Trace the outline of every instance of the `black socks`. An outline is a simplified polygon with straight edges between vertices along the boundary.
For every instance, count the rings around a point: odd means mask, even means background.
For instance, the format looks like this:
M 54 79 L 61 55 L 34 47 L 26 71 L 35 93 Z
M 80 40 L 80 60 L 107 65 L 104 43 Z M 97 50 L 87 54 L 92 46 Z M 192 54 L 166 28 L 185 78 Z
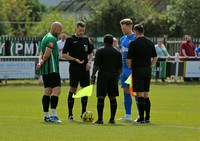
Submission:
M 144 97 L 138 97 L 138 104 L 140 115 L 140 120 L 143 121 L 144 120 L 144 116 L 145 104 Z
M 149 98 L 146 98 L 144 99 L 145 103 L 145 109 L 146 115 L 145 119 L 148 120 L 149 120 L 150 116 L 150 112 L 151 104 Z
M 44 95 L 42 99 L 43 109 L 44 112 L 49 112 L 49 106 L 50 100 L 50 96 L 48 96 Z
M 117 103 L 116 99 L 110 99 L 110 106 L 111 112 L 111 116 L 110 120 L 114 120 L 117 108 Z
M 97 105 L 98 119 L 99 120 L 103 120 L 103 113 L 104 103 L 104 99 L 98 99 Z
M 86 109 L 88 98 L 86 95 L 85 97 L 83 97 L 81 98 L 82 108 L 82 114 L 87 111 L 86 110 Z
M 74 98 L 72 98 L 73 93 L 71 92 L 69 92 L 68 99 L 68 106 L 69 116 L 73 115 L 72 112 L 73 107 L 74 103 Z
M 57 105 L 58 105 L 58 96 L 51 96 L 51 109 L 56 109 Z

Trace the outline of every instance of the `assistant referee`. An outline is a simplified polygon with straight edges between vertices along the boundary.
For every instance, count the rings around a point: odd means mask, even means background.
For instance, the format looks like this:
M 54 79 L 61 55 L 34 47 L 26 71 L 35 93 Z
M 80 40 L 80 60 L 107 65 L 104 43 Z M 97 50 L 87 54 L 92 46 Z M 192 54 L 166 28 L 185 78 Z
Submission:
M 106 95 L 108 94 L 110 100 L 111 116 L 109 122 L 110 123 L 114 124 L 115 122 L 114 118 L 116 113 L 117 105 L 116 96 L 119 96 L 118 85 L 118 80 L 121 72 L 122 64 L 122 58 L 121 53 L 112 46 L 113 42 L 113 36 L 109 34 L 108 34 L 104 36 L 104 46 L 98 49 L 96 53 L 95 58 L 92 76 L 91 77 L 91 83 L 94 84 L 95 82 L 95 75 L 98 70 L 99 70 L 98 74 L 97 87 L 97 96 L 98 100 L 97 105 L 98 116 L 98 120 L 93 123 L 99 124 L 103 124 L 103 116 L 104 100 Z
M 136 38 L 136 39 L 130 42 L 127 58 L 127 64 L 132 71 L 133 87 L 133 92 L 137 92 L 139 111 L 140 117 L 135 121 L 138 123 L 145 123 L 143 122 L 149 123 L 150 122 L 149 117 L 150 119 L 150 102 L 148 94 L 150 85 L 151 73 L 151 67 L 155 64 L 157 60 L 157 56 L 156 51 L 154 45 L 154 43 L 144 36 L 144 29 L 143 25 L 137 23 L 134 27 L 134 31 Z M 144 121 L 144 111 L 146 111 L 146 116 Z
M 88 86 L 90 83 L 90 76 L 89 71 L 91 67 L 91 62 L 93 58 L 92 50 L 89 42 L 88 37 L 84 36 L 85 29 L 86 27 L 84 22 L 80 21 L 78 22 L 77 22 L 75 30 L 76 31 L 75 34 L 67 38 L 64 46 L 63 53 L 62 57 L 65 58 L 70 61 L 69 73 L 70 75 L 70 89 L 68 97 L 68 107 L 69 113 L 68 120 L 74 120 L 73 113 L 72 113 L 74 102 L 74 98 L 72 98 L 72 95 L 76 93 L 79 81 L 82 88 Z M 87 103 L 88 97 L 83 97 L 81 98 L 82 108 L 82 112 L 81 117 L 86 110 Z

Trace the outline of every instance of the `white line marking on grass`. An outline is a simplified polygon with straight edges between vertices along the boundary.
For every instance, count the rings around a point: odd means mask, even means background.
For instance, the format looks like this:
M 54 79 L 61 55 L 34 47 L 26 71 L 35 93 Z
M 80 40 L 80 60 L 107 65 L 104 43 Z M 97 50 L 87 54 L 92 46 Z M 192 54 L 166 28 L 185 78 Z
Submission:
M 116 123 L 116 125 L 138 125 L 147 126 L 164 127 L 175 128 L 179 128 L 192 129 L 196 129 L 200 130 L 200 127 L 195 127 L 181 126 L 167 125 L 152 124 L 144 124 L 130 123 Z M 16 116 L 0 116 L 0 117 L 15 118 L 19 118 L 34 119 L 42 119 L 42 117 L 30 117 Z M 80 120 L 73 120 L 75 121 L 70 121 L 73 122 L 84 122 Z M 59 119 L 62 120 L 66 121 L 69 119 Z

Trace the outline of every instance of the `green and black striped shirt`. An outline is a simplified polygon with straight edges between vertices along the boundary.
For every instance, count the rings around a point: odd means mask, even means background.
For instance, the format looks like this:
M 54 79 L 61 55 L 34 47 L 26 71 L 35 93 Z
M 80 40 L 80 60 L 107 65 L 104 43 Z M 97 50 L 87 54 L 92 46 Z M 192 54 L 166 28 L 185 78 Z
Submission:
M 41 51 L 43 56 L 46 50 L 46 47 L 53 49 L 52 50 L 50 57 L 45 61 L 41 68 L 40 73 L 42 75 L 47 75 L 51 73 L 59 73 L 59 56 L 58 49 L 57 40 L 54 36 L 49 33 L 47 34 L 46 34 L 42 40 L 41 45 Z

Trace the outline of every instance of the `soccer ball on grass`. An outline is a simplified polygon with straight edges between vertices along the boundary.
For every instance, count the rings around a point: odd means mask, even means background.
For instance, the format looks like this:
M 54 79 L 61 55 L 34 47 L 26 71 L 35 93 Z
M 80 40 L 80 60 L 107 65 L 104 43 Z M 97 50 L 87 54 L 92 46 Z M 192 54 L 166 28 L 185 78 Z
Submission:
M 92 122 L 94 119 L 94 115 L 91 111 L 87 111 L 85 112 L 84 112 L 82 116 L 82 120 L 85 122 Z

